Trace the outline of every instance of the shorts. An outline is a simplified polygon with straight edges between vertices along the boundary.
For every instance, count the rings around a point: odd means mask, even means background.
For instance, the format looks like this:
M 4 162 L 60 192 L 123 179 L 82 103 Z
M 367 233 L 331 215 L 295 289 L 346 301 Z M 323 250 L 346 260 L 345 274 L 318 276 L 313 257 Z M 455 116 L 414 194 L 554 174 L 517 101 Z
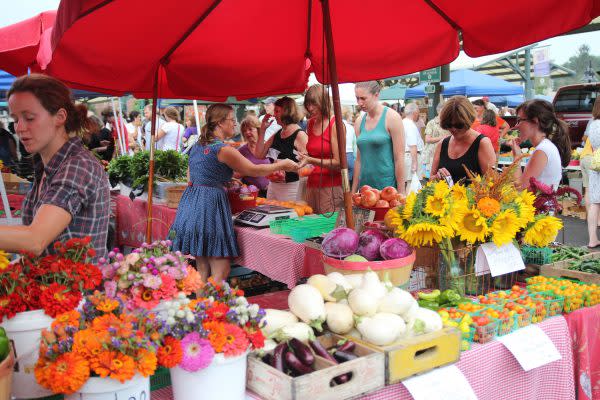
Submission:
M 333 212 L 342 208 L 344 201 L 342 186 L 333 186 L 335 187 L 307 188 L 305 200 L 310 207 L 313 208 L 314 213 L 319 214 Z
M 580 159 L 580 166 L 582 174 L 582 184 L 584 188 L 587 188 L 589 184 L 589 173 L 591 169 L 591 167 L 592 155 L 586 155 Z

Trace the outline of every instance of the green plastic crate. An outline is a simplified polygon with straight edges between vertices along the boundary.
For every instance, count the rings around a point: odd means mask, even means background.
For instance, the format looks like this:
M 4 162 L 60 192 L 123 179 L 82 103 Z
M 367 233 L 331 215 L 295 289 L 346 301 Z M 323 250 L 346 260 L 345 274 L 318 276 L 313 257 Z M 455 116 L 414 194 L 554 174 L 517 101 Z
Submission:
M 171 386 L 171 380 L 170 376 L 169 369 L 162 367 L 158 367 L 155 372 L 150 378 L 150 390 L 153 391 L 166 387 Z
M 525 245 L 521 247 L 521 252 L 523 260 L 525 264 L 531 264 L 542 265 L 551 263 L 552 259 L 553 249 L 548 247 L 541 248 L 537 247 L 527 246 Z

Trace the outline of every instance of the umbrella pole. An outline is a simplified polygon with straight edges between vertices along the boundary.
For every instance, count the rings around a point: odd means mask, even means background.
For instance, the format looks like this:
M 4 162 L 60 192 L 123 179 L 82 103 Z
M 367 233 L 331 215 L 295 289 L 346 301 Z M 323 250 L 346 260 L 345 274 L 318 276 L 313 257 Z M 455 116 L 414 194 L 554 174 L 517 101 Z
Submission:
M 347 227 L 354 229 L 354 221 L 352 207 L 352 195 L 349 182 L 348 166 L 346 155 L 346 147 L 345 126 L 342 119 L 342 115 L 339 91 L 337 71 L 332 32 L 330 11 L 329 8 L 329 0 L 321 0 L 322 8 L 325 38 L 327 47 L 328 68 L 332 90 L 336 131 L 338 136 L 338 144 L 341 168 L 342 183 L 342 187 L 344 195 L 344 203 L 346 222 Z
M 158 81 L 160 66 L 158 66 L 157 69 L 153 87 L 153 96 L 151 128 L 150 147 L 149 169 L 148 188 L 147 213 L 146 243 L 152 243 L 152 207 L 154 171 L 154 156 L 155 138 L 157 126 L 158 93 Z

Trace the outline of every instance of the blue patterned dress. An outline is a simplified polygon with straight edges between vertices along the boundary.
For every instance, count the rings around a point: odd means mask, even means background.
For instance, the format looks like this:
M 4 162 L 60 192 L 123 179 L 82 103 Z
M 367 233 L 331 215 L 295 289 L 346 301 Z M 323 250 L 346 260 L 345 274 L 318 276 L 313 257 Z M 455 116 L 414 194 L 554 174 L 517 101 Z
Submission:
M 233 171 L 230 167 L 218 160 L 218 152 L 225 144 L 221 142 L 216 142 L 207 145 L 195 144 L 190 152 L 189 159 L 190 185 L 184 192 L 179 204 L 175 220 L 171 228 L 171 234 L 174 235 L 173 249 L 195 256 L 216 257 L 238 257 L 238 249 L 234 231 L 231 211 L 224 184 L 232 179 Z

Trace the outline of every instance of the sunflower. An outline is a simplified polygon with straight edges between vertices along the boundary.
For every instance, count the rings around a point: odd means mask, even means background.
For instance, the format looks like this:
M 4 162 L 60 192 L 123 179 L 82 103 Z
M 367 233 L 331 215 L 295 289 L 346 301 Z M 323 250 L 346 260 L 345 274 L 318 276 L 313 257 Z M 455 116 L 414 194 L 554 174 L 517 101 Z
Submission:
M 154 374 L 157 367 L 157 357 L 155 353 L 146 349 L 140 349 L 137 353 L 136 361 L 138 370 L 142 376 L 147 377 Z
M 0 250 L 0 271 L 1 271 L 7 268 L 10 262 L 9 259 L 9 254 L 2 250 Z
M 467 193 L 467 188 L 461 184 L 456 184 L 452 186 L 451 191 L 452 199 L 456 202 L 460 203 L 461 202 L 465 202 L 468 200 Z
M 424 211 L 432 216 L 441 217 L 445 215 L 448 209 L 449 204 L 445 196 L 439 196 L 436 194 L 427 198 L 425 207 Z
M 543 215 L 535 216 L 535 221 L 529 225 L 525 232 L 523 243 L 538 247 L 545 247 L 555 239 L 559 231 L 563 226 L 563 225 L 560 219 L 552 216 Z
M 514 210 L 508 209 L 501 212 L 495 219 L 491 226 L 492 239 L 495 244 L 499 247 L 505 244 L 510 243 L 515 236 L 518 230 L 520 229 L 518 225 L 518 218 Z
M 401 217 L 398 211 L 394 208 L 390 208 L 385 215 L 384 220 L 385 225 L 389 228 L 391 229 L 395 229 L 398 224 L 402 221 Z
M 477 203 L 477 207 L 486 218 L 490 218 L 500 212 L 500 203 L 496 199 L 488 197 L 482 197 Z
M 455 220 L 457 227 L 457 232 L 460 236 L 460 240 L 465 240 L 472 244 L 478 241 L 483 242 L 488 232 L 488 227 L 485 219 L 480 212 L 480 211 L 475 208 L 460 207 L 456 212 Z
M 452 235 L 452 230 L 448 226 L 440 225 L 436 223 L 428 221 L 423 221 L 411 225 L 402 233 L 401 238 L 408 242 L 411 246 L 418 247 L 426 245 L 432 246 L 434 242 L 439 243 L 443 239 Z
M 527 190 L 523 190 L 520 194 L 515 200 L 519 210 L 519 226 L 522 228 L 526 226 L 530 223 L 534 221 L 535 217 L 535 208 L 533 205 L 536 196 Z
M 417 198 L 416 192 L 412 192 L 407 196 L 405 205 L 402 211 L 402 218 L 406 220 L 408 220 L 412 218 L 414 206 Z
M 93 371 L 101 377 L 105 378 L 109 376 L 113 379 L 118 380 L 122 383 L 132 378 L 136 372 L 136 365 L 134 360 L 129 356 L 116 351 L 103 351 L 98 355 L 97 359 L 93 361 L 91 366 Z
M 446 197 L 450 192 L 450 188 L 445 180 L 438 180 L 434 185 L 434 196 L 439 197 Z
M 34 370 L 35 376 L 38 383 L 56 393 L 70 394 L 76 392 L 88 379 L 90 375 L 90 369 L 88 361 L 76 353 L 65 353 L 58 356 L 56 360 L 51 362 L 43 358 L 39 358 Z

